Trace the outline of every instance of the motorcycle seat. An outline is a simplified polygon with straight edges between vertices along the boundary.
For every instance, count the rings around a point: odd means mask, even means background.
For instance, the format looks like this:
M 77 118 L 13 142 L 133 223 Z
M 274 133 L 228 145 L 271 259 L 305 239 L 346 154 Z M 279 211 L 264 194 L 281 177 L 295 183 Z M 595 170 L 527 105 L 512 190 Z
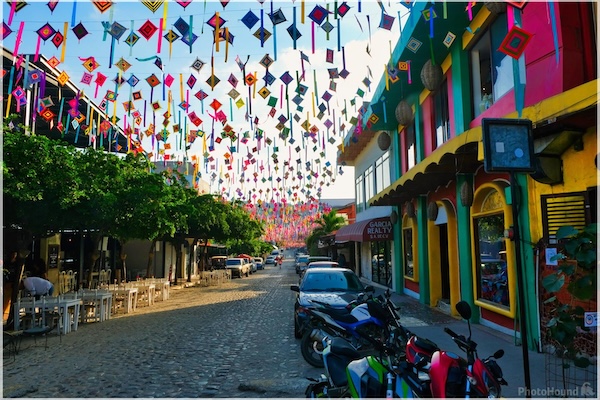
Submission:
M 345 323 L 354 323 L 358 321 L 355 317 L 350 314 L 346 309 L 323 308 L 318 310 L 326 314 L 327 314 L 337 321 Z
M 362 357 L 360 353 L 350 344 L 346 340 L 339 338 L 332 338 L 330 345 L 332 353 L 342 356 L 348 357 L 352 359 L 358 359 Z
M 438 346 L 433 342 L 430 340 L 425 338 L 421 338 L 417 337 L 414 342 L 415 345 L 422 350 L 427 353 L 431 354 L 436 351 L 439 350 Z

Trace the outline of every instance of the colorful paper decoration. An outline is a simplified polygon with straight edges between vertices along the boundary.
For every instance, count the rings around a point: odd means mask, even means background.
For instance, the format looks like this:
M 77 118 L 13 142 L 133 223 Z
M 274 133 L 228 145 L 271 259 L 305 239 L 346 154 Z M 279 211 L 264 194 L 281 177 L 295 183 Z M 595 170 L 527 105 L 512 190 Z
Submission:
M 252 86 L 256 81 L 256 79 L 254 75 L 249 73 L 249 74 L 246 75 L 245 80 L 245 81 L 248 86 Z
M 180 17 L 179 17 L 177 21 L 174 24 L 174 26 L 179 32 L 182 36 L 187 34 L 189 30 L 189 24 L 184 20 Z
M 510 56 L 515 59 L 519 59 L 524 51 L 527 44 L 533 35 L 515 25 L 514 25 L 508 33 L 500 45 L 498 50 Z
M 218 23 L 219 28 L 223 27 L 226 22 L 218 13 L 216 13 L 205 23 L 210 26 L 214 29 L 216 29 Z
M 150 39 L 158 29 L 150 20 L 147 20 L 138 30 L 138 31 L 146 40 L 150 40 Z
M 57 50 L 60 47 L 64 40 L 64 36 L 59 32 L 56 32 L 52 39 L 52 43 L 56 46 Z
M 264 87 L 260 89 L 258 93 L 264 99 L 269 96 L 271 92 L 269 91 L 267 87 Z
M 527 0 L 522 1 L 506 0 L 505 1 L 505 2 L 516 8 L 521 9 L 526 5 L 527 1 Z
M 237 90 L 233 89 L 231 89 L 228 93 L 228 94 L 231 98 L 235 100 L 240 94 Z
M 136 91 L 132 92 L 132 98 L 134 101 L 141 100 L 142 98 L 142 92 L 140 91 Z
M 298 30 L 294 24 L 291 24 L 287 29 L 287 31 L 290 36 L 293 40 L 298 40 L 302 35 L 300 31 Z
M 50 0 L 47 4 L 47 6 L 50 10 L 52 14 L 54 10 L 58 4 L 59 0 Z
M 262 78 L 265 82 L 265 85 L 272 85 L 276 78 L 275 77 L 275 76 L 268 71 L 266 71 L 264 77 Z
M 200 90 L 194 95 L 198 100 L 202 101 L 208 97 L 208 94 L 202 90 Z
M 140 80 L 136 76 L 132 74 L 128 80 L 127 79 L 127 83 L 132 87 L 135 87 L 139 82 Z
M 71 29 L 72 31 L 79 40 L 88 35 L 89 32 L 87 30 L 81 22 L 79 23 Z
M 221 104 L 217 99 L 212 99 L 214 100 L 210 103 L 210 107 L 214 109 L 216 111 L 222 106 L 222 102 Z
M 172 43 L 180 37 L 179 35 L 172 30 L 169 30 L 163 37 L 170 43 Z
M 114 65 L 119 69 L 124 72 L 126 72 L 131 66 L 131 64 L 124 59 L 122 58 L 120 58 Z
M 229 75 L 228 81 L 234 88 L 238 86 L 237 85 L 239 81 L 237 77 L 233 74 L 233 73 Z
M 261 65 L 265 68 L 267 69 L 272 65 L 274 61 L 269 55 L 270 54 L 266 54 L 261 60 L 259 63 Z
M 133 47 L 137 42 L 140 38 L 137 34 L 132 31 L 127 37 L 125 40 L 125 43 L 131 47 Z
M 220 79 L 216 76 L 213 73 L 206 81 L 206 82 L 213 90 L 220 81 Z
M 413 37 L 411 37 L 406 47 L 411 51 L 414 53 L 415 53 L 418 51 L 422 44 L 422 42 L 418 40 Z
M 277 25 L 286 21 L 288 21 L 287 20 L 281 9 L 278 9 L 278 10 L 270 14 L 269 13 L 269 18 L 270 18 L 273 25 Z
M 286 71 L 281 75 L 280 79 L 286 86 L 293 81 L 293 77 Z
M 102 13 L 103 13 L 111 7 L 113 3 L 109 0 L 105 1 L 100 1 L 92 0 L 93 5 Z
M 431 17 L 433 16 L 434 19 L 437 18 L 437 15 L 434 8 L 432 7 L 430 8 L 428 8 L 422 11 L 422 15 L 425 21 L 429 22 Z
M 381 20 L 379 26 L 379 27 L 387 30 L 391 30 L 392 27 L 395 20 L 395 17 L 389 15 L 385 13 L 382 13 Z
M 113 22 L 108 32 L 111 36 L 117 40 L 119 40 L 126 30 L 126 28 L 122 25 L 117 22 Z
M 62 73 L 57 76 L 57 80 L 60 85 L 63 86 L 68 82 L 70 77 L 69 76 L 64 70 Z
M 56 114 L 47 108 L 45 108 L 40 114 L 41 117 L 47 122 L 49 122 L 56 117 Z
M 325 21 L 321 26 L 321 27 L 325 32 L 329 34 L 334 28 L 334 27 L 329 21 Z
M 164 78 L 164 82 L 167 87 L 170 87 L 174 80 L 174 77 L 170 74 L 166 74 L 168 75 Z
M 260 28 L 255 31 L 254 36 L 258 39 L 262 41 L 263 43 L 267 41 L 271 36 L 271 34 L 267 29 L 263 28 Z M 261 36 L 261 32 L 262 34 L 262 39 Z
M 141 2 L 150 10 L 154 13 L 159 9 L 162 4 L 163 4 L 164 0 L 156 0 L 152 1 L 148 0 L 142 0 Z
M 7 37 L 13 32 L 7 24 L 3 21 L 2 28 L 2 37 L 3 41 Z
M 89 73 L 85 72 L 84 72 L 82 77 L 81 82 L 85 84 L 90 85 L 92 81 L 93 77 L 93 75 Z
M 340 5 L 338 6 L 337 13 L 339 16 L 344 17 L 351 7 L 345 1 Z
M 456 37 L 456 35 L 449 31 L 443 41 L 443 44 L 448 48 L 450 48 Z
M 198 36 L 192 32 L 191 39 L 189 34 L 186 34 L 182 35 L 181 40 L 183 42 L 187 45 L 189 46 L 193 44 L 198 38 Z
M 191 90 L 195 84 L 197 80 L 197 78 L 192 75 L 191 74 L 186 83 Z
M 254 26 L 259 20 L 259 19 L 252 11 L 248 11 L 245 15 L 241 20 L 248 29 L 252 29 Z
M 47 23 L 37 30 L 37 32 L 40 38 L 45 41 L 51 38 L 56 32 L 56 30 L 48 23 Z
M 177 0 L 175 1 L 185 9 L 188 5 L 192 3 L 192 0 Z
M 146 79 L 147 83 L 152 87 L 154 87 L 160 84 L 160 80 L 157 78 L 155 74 L 153 74 L 147 78 Z
M 196 60 L 192 63 L 191 67 L 199 73 L 200 71 L 206 63 L 198 58 L 196 58 Z
M 328 11 L 323 7 L 319 5 L 316 5 L 313 10 L 309 13 L 308 17 L 313 21 L 319 25 L 321 25 L 325 19 L 326 19 L 330 12 Z

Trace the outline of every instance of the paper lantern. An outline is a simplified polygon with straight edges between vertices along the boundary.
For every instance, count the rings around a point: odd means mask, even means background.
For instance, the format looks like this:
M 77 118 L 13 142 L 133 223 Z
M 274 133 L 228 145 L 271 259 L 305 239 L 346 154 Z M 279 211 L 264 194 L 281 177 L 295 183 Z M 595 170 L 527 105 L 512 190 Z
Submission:
M 471 184 L 468 182 L 463 182 L 463 183 L 460 188 L 460 196 L 461 204 L 466 207 L 470 207 L 472 205 L 473 201 L 473 190 Z
M 423 66 L 420 76 L 423 84 L 425 88 L 431 91 L 435 90 L 439 87 L 442 82 L 443 78 L 443 71 L 440 65 L 434 65 L 432 61 L 428 60 Z
M 412 108 L 406 100 L 401 100 L 398 104 L 395 111 L 395 115 L 398 123 L 405 126 L 411 123 L 413 119 L 413 113 Z
M 501 14 L 507 11 L 507 6 L 505 2 L 501 1 L 484 1 L 485 6 L 491 13 L 496 14 Z
M 427 209 L 427 217 L 430 221 L 434 221 L 437 219 L 438 213 L 438 206 L 436 202 L 432 201 L 433 202 L 429 202 Z
M 391 138 L 387 131 L 382 131 L 379 135 L 377 141 L 379 148 L 384 151 L 388 149 L 390 147 L 391 143 Z

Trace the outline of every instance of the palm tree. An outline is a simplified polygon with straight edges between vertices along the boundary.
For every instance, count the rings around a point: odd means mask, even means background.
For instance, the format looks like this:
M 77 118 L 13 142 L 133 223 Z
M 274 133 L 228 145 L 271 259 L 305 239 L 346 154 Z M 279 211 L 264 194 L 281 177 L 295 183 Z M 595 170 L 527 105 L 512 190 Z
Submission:
M 318 240 L 320 237 L 326 236 L 337 230 L 342 226 L 346 224 L 346 220 L 341 216 L 339 216 L 335 210 L 332 210 L 328 213 L 322 214 L 321 218 L 314 221 L 317 226 L 306 239 L 306 243 L 309 254 L 316 253 Z

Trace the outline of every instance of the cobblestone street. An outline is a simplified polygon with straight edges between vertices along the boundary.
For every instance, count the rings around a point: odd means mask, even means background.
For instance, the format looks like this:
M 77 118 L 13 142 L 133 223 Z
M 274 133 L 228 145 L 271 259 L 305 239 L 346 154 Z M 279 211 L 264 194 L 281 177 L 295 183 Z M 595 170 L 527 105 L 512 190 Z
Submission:
M 4 357 L 3 378 L 3 397 L 303 397 L 307 383 L 306 376 L 317 377 L 321 371 L 307 364 L 300 355 L 299 342 L 293 336 L 293 294 L 288 287 L 298 280 L 290 259 L 281 269 L 269 267 L 246 278 L 233 280 L 220 286 L 202 287 L 198 286 L 172 290 L 170 299 L 150 307 L 139 308 L 134 314 L 117 316 L 105 322 L 80 325 L 77 331 L 61 337 L 52 334 L 48 341 L 49 348 L 44 350 L 42 338 L 34 348 L 32 340 L 24 340 L 15 361 Z

